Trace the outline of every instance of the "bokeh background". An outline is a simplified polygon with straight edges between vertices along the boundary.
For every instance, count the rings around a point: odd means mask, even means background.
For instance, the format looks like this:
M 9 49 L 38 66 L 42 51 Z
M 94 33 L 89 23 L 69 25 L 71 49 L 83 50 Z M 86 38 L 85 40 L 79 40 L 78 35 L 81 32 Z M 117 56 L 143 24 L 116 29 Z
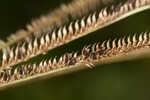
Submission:
M 16 99 L 26 100 L 78 100 L 76 99 L 83 100 L 101 100 L 99 99 L 106 100 L 149 100 L 150 98 L 149 91 L 150 93 L 150 59 L 146 58 L 138 58 L 137 60 L 127 61 L 122 62 L 118 63 L 108 64 L 97 66 L 94 68 L 76 72 L 70 74 L 59 76 L 53 78 L 40 81 L 36 81 L 31 83 L 16 87 L 13 87 L 0 92 L 0 100 L 18 100 Z M 7 36 L 19 29 L 22 28 L 33 19 L 36 18 L 42 14 L 46 14 L 47 12 L 51 11 L 56 8 L 61 4 L 70 2 L 70 0 L 40 0 L 42 1 L 32 0 L 29 1 L 25 0 L 0 0 L 0 38 L 6 41 L 6 36 Z M 51 55 L 55 56 L 60 55 L 65 52 L 69 52 L 76 51 L 82 48 L 85 44 L 89 44 L 98 41 L 103 41 L 107 39 L 112 39 L 130 35 L 136 34 L 143 32 L 148 31 L 150 32 L 150 10 L 148 10 L 143 12 L 136 14 L 103 29 L 95 32 L 93 34 L 77 40 L 64 47 L 58 48 L 55 52 L 51 52 L 50 56 Z

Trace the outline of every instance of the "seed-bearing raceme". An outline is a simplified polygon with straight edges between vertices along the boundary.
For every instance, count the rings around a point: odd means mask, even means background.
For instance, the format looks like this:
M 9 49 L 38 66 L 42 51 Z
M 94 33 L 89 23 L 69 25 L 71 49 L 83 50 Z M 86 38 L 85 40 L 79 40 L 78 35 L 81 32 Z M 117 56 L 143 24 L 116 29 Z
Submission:
M 84 17 L 80 19 L 82 20 L 78 19 L 74 22 L 70 22 L 70 24 L 63 27 L 58 28 L 58 30 L 54 30 L 50 32 L 45 32 L 45 34 L 41 31 L 42 34 L 38 37 L 35 36 L 32 40 L 21 45 L 21 44 L 16 46 L 18 47 L 14 48 L 15 47 L 10 48 L 10 52 L 6 53 L 7 52 L 3 52 L 2 60 L 2 64 L 0 65 L 0 69 L 1 71 L 6 68 L 12 66 L 13 66 L 18 63 L 27 61 L 28 60 L 32 57 L 36 56 L 40 54 L 44 54 L 48 51 L 59 46 L 69 42 L 82 36 L 86 35 L 86 34 L 94 29 L 96 30 L 100 28 L 105 26 L 110 23 L 113 22 L 117 21 L 117 19 L 121 18 L 123 15 L 128 14 L 133 11 L 133 12 L 137 9 L 139 9 L 145 6 L 146 6 L 150 5 L 150 0 L 131 0 L 133 1 L 129 1 L 123 4 L 119 4 L 118 6 L 113 6 L 109 8 L 105 8 L 103 9 L 99 12 L 95 12 L 91 14 L 88 16 L 84 16 Z M 98 54 L 102 56 L 104 54 L 109 52 L 108 56 L 109 54 L 110 56 L 112 52 L 108 49 L 109 47 L 109 42 L 106 43 L 107 50 L 104 50 L 106 49 L 102 47 L 101 49 L 97 50 L 96 54 Z M 33 22 L 32 25 L 29 25 L 28 28 L 30 30 L 34 29 L 35 27 L 37 28 L 39 27 L 37 23 Z M 139 42 L 138 45 L 138 47 L 142 47 L 140 46 L 147 42 L 146 41 L 145 39 L 143 44 L 143 42 Z M 123 43 L 127 45 L 130 46 L 129 40 L 127 44 L 120 40 L 122 43 L 118 42 L 119 46 L 120 45 Z M 89 53 L 85 54 L 88 51 L 84 51 L 84 57 L 89 57 Z M 135 47 L 133 48 L 136 48 L 137 44 L 135 39 L 133 44 Z M 121 50 L 120 52 L 126 51 L 124 49 L 120 49 L 120 47 L 118 47 L 117 50 Z M 90 56 L 93 56 L 92 58 L 97 58 L 97 57 L 93 55 L 96 55 L 94 54 Z M 114 54 L 117 52 L 115 51 L 112 53 Z M 43 18 L 42 21 L 44 21 Z M 114 48 L 113 48 L 114 50 L 116 49 Z M 123 46 L 126 47 L 125 45 Z
M 27 64 L 29 65 L 24 64 L 20 65 L 13 69 L 5 69 L 0 72 L 0 84 L 1 84 L 17 80 L 22 79 L 36 75 L 44 73 L 49 72 L 67 67 L 71 68 L 72 67 L 77 64 L 81 64 L 91 67 L 94 62 L 99 62 L 104 59 L 111 58 L 109 57 L 117 56 L 121 54 L 127 54 L 132 51 L 136 49 L 137 50 L 139 50 L 143 48 L 149 48 L 150 46 L 150 37 L 150 33 L 141 33 L 136 39 L 135 35 L 131 37 L 131 36 L 124 38 L 118 40 L 116 39 L 111 42 L 110 41 L 110 40 L 102 42 L 103 43 L 96 43 L 92 45 L 86 46 L 82 49 L 82 53 L 81 54 L 75 53 L 68 53 L 63 56 L 61 56 L 57 61 L 55 57 L 52 61 L 52 59 L 47 59 L 49 60 L 42 61 L 38 64 Z

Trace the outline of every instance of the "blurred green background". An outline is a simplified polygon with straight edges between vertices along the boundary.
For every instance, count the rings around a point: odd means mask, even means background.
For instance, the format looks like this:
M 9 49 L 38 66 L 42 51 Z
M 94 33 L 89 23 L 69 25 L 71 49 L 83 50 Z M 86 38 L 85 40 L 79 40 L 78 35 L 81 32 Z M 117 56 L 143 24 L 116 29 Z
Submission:
M 32 83 L 23 85 L 18 87 L 13 87 L 3 91 L 0 91 L 0 100 L 15 100 L 19 99 L 24 100 L 44 100 L 48 99 L 55 100 L 102 100 L 150 100 L 150 59 L 147 58 L 143 59 L 139 59 L 131 61 L 126 61 L 118 63 L 108 64 L 96 67 L 96 68 L 80 71 L 65 75 L 59 76 L 53 78 L 40 81 L 36 81 Z M 70 0 L 40 0 L 42 1 L 32 0 L 28 1 L 26 0 L 22 1 L 18 0 L 1 0 L 0 3 L 0 38 L 5 40 L 7 36 L 19 29 L 22 28 L 33 19 L 52 10 L 58 6 L 63 3 L 70 2 Z M 150 10 L 148 10 L 143 12 L 136 14 L 132 16 L 94 33 L 78 40 L 79 41 L 74 41 L 65 47 L 57 48 L 58 49 L 55 54 L 53 52 L 49 55 L 61 55 L 69 49 L 69 52 L 76 51 L 81 48 L 86 44 L 89 44 L 96 41 L 103 41 L 107 39 L 112 39 L 121 37 L 126 36 L 130 34 L 138 33 L 148 31 L 150 32 Z M 61 48 L 62 52 L 59 52 Z

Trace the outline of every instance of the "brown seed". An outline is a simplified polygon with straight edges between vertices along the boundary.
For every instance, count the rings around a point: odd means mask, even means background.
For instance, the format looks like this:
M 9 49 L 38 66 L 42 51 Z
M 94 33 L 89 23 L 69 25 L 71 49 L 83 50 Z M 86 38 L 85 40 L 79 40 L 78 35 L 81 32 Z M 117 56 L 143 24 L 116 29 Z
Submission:
M 3 81 L 9 81 L 10 79 L 10 75 L 11 77 L 10 72 L 10 70 L 7 70 L 7 68 L 4 72 L 3 77 Z
M 69 56 L 68 63 L 68 65 L 74 65 L 76 62 L 76 58 L 71 56 Z
M 22 66 L 18 68 L 18 71 L 20 75 L 24 75 L 25 74 L 25 70 L 23 66 Z
M 22 59 L 23 53 L 22 54 L 22 49 L 20 48 L 18 48 L 18 52 L 17 55 L 18 53 L 17 57 L 18 59 Z
M 90 55 L 90 49 L 88 47 L 84 47 L 86 48 L 83 48 L 82 53 L 85 59 L 87 59 Z
M 94 52 L 95 53 L 91 53 L 91 58 L 94 60 L 98 59 L 97 58 L 97 54 Z

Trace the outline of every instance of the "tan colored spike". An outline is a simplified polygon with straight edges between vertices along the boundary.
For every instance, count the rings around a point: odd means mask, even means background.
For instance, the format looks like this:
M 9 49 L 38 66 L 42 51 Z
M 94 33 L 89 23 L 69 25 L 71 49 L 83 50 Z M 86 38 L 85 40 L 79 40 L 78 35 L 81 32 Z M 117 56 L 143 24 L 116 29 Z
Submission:
M 45 70 L 44 62 L 43 60 L 41 68 L 41 72 L 44 73 L 46 69 Z
M 55 57 L 53 60 L 53 63 L 52 68 L 55 69 L 57 68 L 57 61 Z
M 131 3 L 129 3 L 129 9 L 131 10 L 135 9 L 133 7 L 133 4 Z
M 125 4 L 124 5 L 124 12 L 128 12 L 129 11 L 128 7 L 129 8 L 127 3 Z
M 19 79 L 17 69 L 16 70 L 15 68 L 14 73 L 12 76 L 11 81 L 18 80 Z
M 33 50 L 32 43 L 33 42 L 29 42 L 27 53 L 28 56 L 31 56 Z
M 106 46 L 108 50 L 111 49 L 110 44 L 110 40 L 108 40 L 106 44 Z
M 3 52 L 3 56 L 2 65 L 3 67 L 7 67 L 5 66 L 7 63 L 7 53 L 5 52 Z
M 34 75 L 36 72 L 36 68 L 37 68 L 35 63 L 34 65 L 33 63 L 33 71 Z
M 92 52 L 95 52 L 96 43 L 92 45 Z
M 124 13 L 125 13 L 124 6 L 121 6 L 120 9 L 119 13 L 120 15 Z M 132 4 L 131 5 L 132 7 Z
M 38 47 L 37 38 L 35 38 L 33 45 L 33 52 L 35 55 L 38 51 Z
M 15 63 L 18 59 L 18 52 L 20 47 L 18 45 L 15 50 Z
M 51 70 L 51 68 L 49 64 L 49 61 L 50 60 L 46 61 L 47 65 L 46 70 L 49 71 Z
M 97 43 L 96 46 L 96 51 L 100 49 L 99 48 L 100 43 Z
M 112 43 L 112 48 L 115 49 L 116 49 L 116 39 L 114 39 Z
M 127 48 L 130 49 L 132 44 L 130 39 L 130 35 L 128 38 L 128 41 Z
M 61 42 L 63 38 L 62 34 L 62 30 L 61 27 L 58 31 L 58 34 L 57 43 L 60 43 Z
M 54 32 L 52 34 L 51 45 L 53 48 L 56 44 L 55 45 L 56 42 L 56 33 Z
M 10 51 L 10 53 L 9 64 L 13 62 L 14 58 L 14 56 L 13 47 Z
M 103 14 L 103 10 L 101 10 L 99 14 L 99 16 L 98 20 L 100 25 L 105 21 Z
M 96 19 L 96 14 L 95 12 L 92 16 L 92 21 L 93 27 L 95 25 L 97 20 Z
M 125 40 L 125 36 L 122 40 L 122 45 L 123 49 L 127 49 L 127 44 Z
M 50 40 L 49 33 L 47 33 L 45 38 L 46 40 L 46 48 L 48 48 L 50 44 Z
M 140 34 L 139 38 L 139 42 L 140 40 L 142 43 L 143 39 L 143 34 L 144 33 Z
M 44 61 L 40 62 L 39 66 L 38 73 L 42 73 L 43 71 L 43 62 Z
M 73 35 L 73 30 L 72 23 L 70 23 L 69 28 L 69 39 L 71 39 Z
M 135 3 L 136 1 L 135 6 L 138 8 L 141 6 L 140 3 L 141 5 L 140 0 L 136 0 Z
M 26 54 L 26 52 L 25 43 L 24 43 L 21 48 L 22 49 L 22 53 L 23 59 L 25 58 Z
M 43 73 L 44 72 L 44 68 L 43 63 L 43 62 L 39 64 L 43 64 L 41 65 L 39 65 L 38 73 Z
M 8 82 L 9 81 L 11 76 L 10 77 L 11 73 L 11 70 L 7 70 L 5 71 L 4 72 L 4 73 L 2 77 L 2 80 L 0 81 L 4 82 Z M 6 76 L 7 76 L 7 77 L 6 78 Z
M 85 28 L 86 24 L 85 26 L 85 18 L 84 16 L 81 20 L 81 28 Z
M 141 4 L 140 2 L 141 6 L 145 5 L 147 0 L 141 0 L 141 2 L 140 0 Z
M 112 42 L 112 46 L 111 53 L 112 55 L 116 55 L 117 48 L 116 44 L 116 40 L 115 38 Z
M 48 72 L 50 70 L 46 61 L 44 61 L 44 72 Z
M 150 32 L 148 35 L 149 41 L 150 39 Z
M 47 65 L 48 65 L 46 61 L 44 61 L 44 66 L 47 67 Z
M 104 41 L 101 46 L 104 50 L 105 49 L 105 45 L 106 41 Z
M 144 35 L 144 39 L 142 44 L 145 46 L 147 43 L 148 42 L 147 33 L 145 31 Z
M 64 66 L 63 63 L 63 59 L 62 55 L 59 59 L 58 64 L 59 68 L 60 68 Z
M 106 48 L 105 44 L 106 42 L 105 40 L 101 45 L 99 48 L 100 43 L 97 43 L 96 48 L 96 52 L 100 50 L 105 50 Z
M 134 35 L 133 38 L 133 48 L 136 48 L 137 44 L 136 35 Z
M 53 60 L 49 59 L 48 64 L 50 69 L 52 69 L 52 61 Z
M 24 72 L 25 72 L 23 77 L 26 78 L 27 76 L 27 65 L 25 65 L 24 68 Z
M 117 47 L 118 51 L 120 51 L 121 47 L 122 49 L 121 39 L 119 39 L 118 42 L 118 49 Z
M 125 40 L 125 37 L 124 37 L 121 42 L 122 44 L 120 53 L 121 52 L 126 52 L 127 48 L 127 44 Z
M 40 49 L 42 52 L 45 48 L 45 42 L 44 35 L 40 40 Z
M 75 36 L 77 36 L 78 35 L 80 30 L 79 25 L 78 21 L 79 23 L 78 19 L 75 23 Z
M 91 15 L 89 15 L 87 19 L 87 27 L 91 27 L 92 22 L 91 19 Z
M 102 12 L 104 17 L 107 17 L 108 16 L 106 7 Z
M 148 0 L 140 0 L 141 4 L 141 6 L 142 6 L 146 5 L 147 1 Z
M 148 35 L 148 44 L 146 45 L 150 46 L 150 32 Z
M 66 26 L 64 26 L 63 31 L 63 40 L 65 40 L 67 39 L 67 31 Z M 64 42 L 65 42 L 66 41 L 64 41 Z
M 76 51 L 73 55 L 74 58 L 77 58 L 77 53 Z
M 137 47 L 141 47 L 143 42 L 143 37 L 142 39 L 143 35 L 144 34 L 140 34 L 139 39 L 137 45 Z
M 66 64 L 67 61 L 66 60 L 67 57 L 65 57 L 69 54 L 64 54 L 63 57 L 63 62 L 65 66 Z

